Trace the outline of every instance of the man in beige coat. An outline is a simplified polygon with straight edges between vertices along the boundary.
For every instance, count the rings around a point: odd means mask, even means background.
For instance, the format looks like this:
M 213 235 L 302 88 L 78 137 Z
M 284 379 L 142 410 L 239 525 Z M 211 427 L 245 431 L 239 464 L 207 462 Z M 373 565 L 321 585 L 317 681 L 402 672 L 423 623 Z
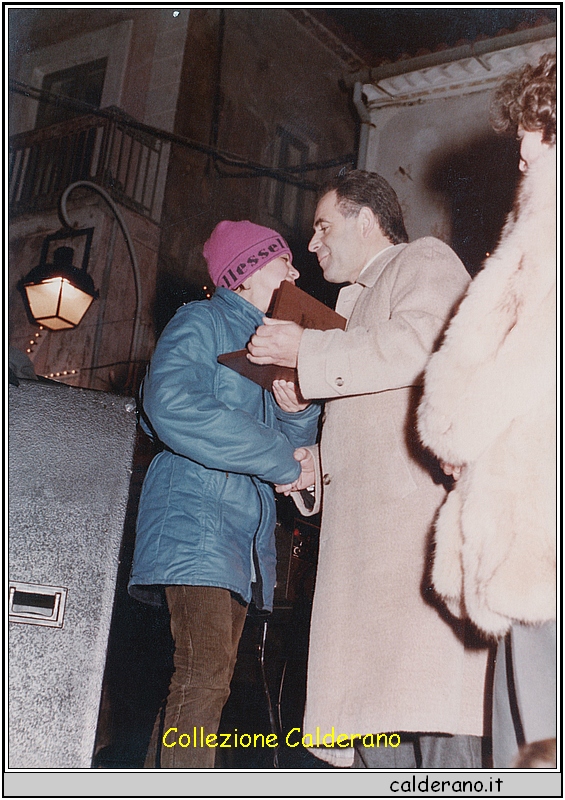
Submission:
M 266 319 L 248 344 L 252 362 L 298 366 L 300 390 L 305 398 L 327 399 L 320 447 L 321 469 L 316 467 L 317 453 L 302 448 L 294 455 L 302 462 L 303 474 L 297 483 L 278 488 L 288 493 L 315 483 L 317 500 L 324 485 L 319 561 L 311 626 L 306 711 L 301 741 L 320 757 L 338 766 L 359 768 L 480 767 L 486 657 L 485 646 L 470 645 L 466 623 L 448 624 L 445 610 L 437 608 L 428 582 L 429 538 L 434 517 L 446 491 L 417 444 L 414 415 L 425 365 L 470 278 L 450 247 L 430 236 L 408 244 L 399 202 L 389 183 L 374 173 L 353 171 L 327 184 L 317 207 L 310 250 L 316 253 L 327 281 L 350 284 L 341 290 L 336 310 L 349 319 L 346 331 L 302 330 L 298 325 Z

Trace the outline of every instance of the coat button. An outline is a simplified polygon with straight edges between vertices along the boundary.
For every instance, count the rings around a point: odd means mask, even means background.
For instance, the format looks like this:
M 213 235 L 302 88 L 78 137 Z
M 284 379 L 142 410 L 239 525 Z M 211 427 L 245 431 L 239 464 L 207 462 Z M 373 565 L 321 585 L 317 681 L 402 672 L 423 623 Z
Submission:
M 327 473 L 325 474 L 324 475 L 322 481 L 323 485 L 329 485 L 331 482 L 331 476 Z
M 336 386 L 340 387 L 343 386 L 344 382 L 344 379 L 340 377 L 335 378 L 335 382 Z

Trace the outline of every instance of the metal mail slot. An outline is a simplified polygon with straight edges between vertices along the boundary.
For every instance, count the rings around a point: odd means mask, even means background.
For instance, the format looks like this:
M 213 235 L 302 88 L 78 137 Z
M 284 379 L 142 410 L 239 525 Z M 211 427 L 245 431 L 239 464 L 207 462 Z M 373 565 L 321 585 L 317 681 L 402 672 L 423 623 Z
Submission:
M 25 583 L 21 582 L 9 581 L 9 621 L 12 622 L 62 628 L 68 588 Z

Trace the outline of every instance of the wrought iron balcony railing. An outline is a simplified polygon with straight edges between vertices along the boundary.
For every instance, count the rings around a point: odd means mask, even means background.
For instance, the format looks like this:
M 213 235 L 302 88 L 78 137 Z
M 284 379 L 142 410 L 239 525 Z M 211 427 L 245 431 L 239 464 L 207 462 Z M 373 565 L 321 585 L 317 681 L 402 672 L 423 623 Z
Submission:
M 155 136 L 133 129 L 117 120 L 88 115 L 79 117 L 41 129 L 25 132 L 9 138 L 9 205 L 11 214 L 31 213 L 55 208 L 62 191 L 71 183 L 78 180 L 90 180 L 104 187 L 116 200 L 155 221 L 159 222 L 162 190 L 168 145 Z

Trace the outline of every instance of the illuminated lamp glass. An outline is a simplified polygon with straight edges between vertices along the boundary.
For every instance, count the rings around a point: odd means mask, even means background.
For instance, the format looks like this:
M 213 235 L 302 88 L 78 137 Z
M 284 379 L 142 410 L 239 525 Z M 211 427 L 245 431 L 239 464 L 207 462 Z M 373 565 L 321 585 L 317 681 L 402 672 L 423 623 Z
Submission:
M 92 279 L 86 270 L 92 234 L 91 229 L 83 231 L 61 232 L 46 238 L 43 247 L 39 265 L 32 269 L 20 282 L 20 288 L 24 290 L 30 312 L 35 322 L 53 331 L 75 328 L 81 321 L 93 301 L 99 294 L 95 287 Z M 50 241 L 76 235 L 87 235 L 87 241 L 82 268 L 78 268 L 73 265 L 74 249 L 67 246 L 58 247 L 53 254 L 53 263 L 45 263 Z

